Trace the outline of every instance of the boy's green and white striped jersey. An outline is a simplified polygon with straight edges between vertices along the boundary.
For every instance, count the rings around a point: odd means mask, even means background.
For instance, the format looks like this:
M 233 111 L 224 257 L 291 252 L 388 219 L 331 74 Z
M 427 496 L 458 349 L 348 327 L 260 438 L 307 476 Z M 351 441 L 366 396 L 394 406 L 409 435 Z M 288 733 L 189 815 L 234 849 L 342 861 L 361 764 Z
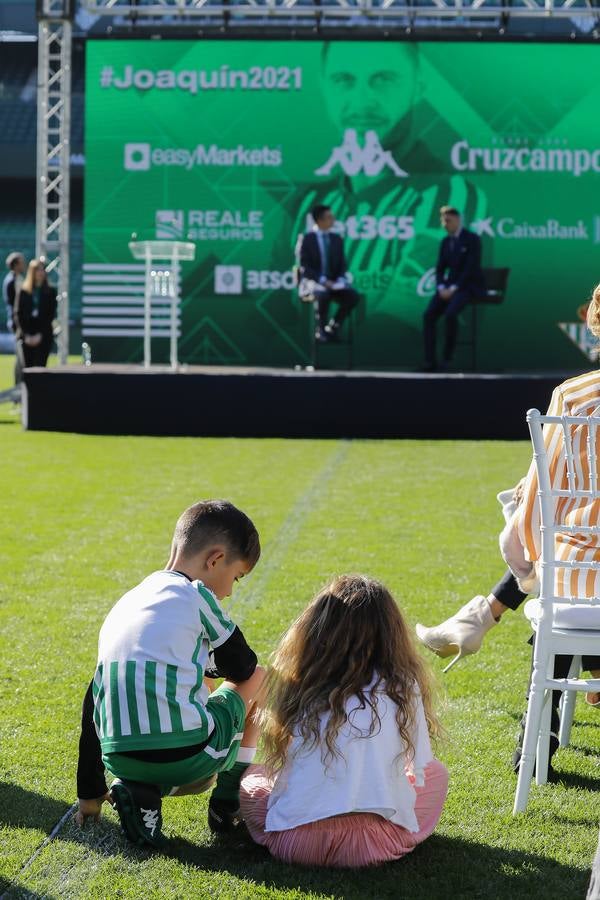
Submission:
M 171 571 L 159 571 L 152 574 L 122 597 L 110 611 L 100 631 L 97 666 L 93 684 L 95 726 L 104 753 L 187 746 L 204 742 L 214 730 L 213 720 L 205 705 L 209 692 L 203 681 L 210 648 L 219 649 L 237 630 L 249 654 L 255 658 L 231 619 L 222 609 L 214 593 L 199 581 L 190 581 L 185 575 Z

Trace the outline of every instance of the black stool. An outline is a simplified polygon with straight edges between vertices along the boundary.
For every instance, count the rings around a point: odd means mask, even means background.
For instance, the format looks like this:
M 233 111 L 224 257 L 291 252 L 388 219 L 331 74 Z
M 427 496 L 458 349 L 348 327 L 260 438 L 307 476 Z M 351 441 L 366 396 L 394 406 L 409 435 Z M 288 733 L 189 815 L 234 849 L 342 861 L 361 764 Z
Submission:
M 307 286 L 311 283 L 303 279 L 297 267 L 294 272 L 296 283 L 298 287 L 298 295 L 301 302 L 309 310 L 308 323 L 310 338 L 311 366 L 316 369 L 322 366 L 323 354 L 330 355 L 333 348 L 346 347 L 346 364 L 342 367 L 349 370 L 353 369 L 353 353 L 354 331 L 353 321 L 355 310 L 350 313 L 342 324 L 334 341 L 326 342 L 317 342 L 316 335 L 320 325 L 319 320 L 316 293 Z
M 327 342 L 321 342 L 316 339 L 316 333 L 319 326 L 318 309 L 316 301 L 313 303 L 314 323 L 313 321 L 311 351 L 313 368 L 319 369 L 324 356 L 332 355 L 332 348 L 341 347 L 346 347 L 345 355 L 346 361 L 345 369 L 351 370 L 353 367 L 353 343 L 354 339 L 353 316 L 353 310 L 346 318 L 338 330 L 335 340 Z
M 458 342 L 459 345 L 471 347 L 471 367 L 473 371 L 477 371 L 478 307 L 485 305 L 498 305 L 503 302 L 506 293 L 510 269 L 505 267 L 498 268 L 483 268 L 483 273 L 485 285 L 485 289 L 483 293 L 474 297 L 470 302 L 471 322 L 470 336 Z

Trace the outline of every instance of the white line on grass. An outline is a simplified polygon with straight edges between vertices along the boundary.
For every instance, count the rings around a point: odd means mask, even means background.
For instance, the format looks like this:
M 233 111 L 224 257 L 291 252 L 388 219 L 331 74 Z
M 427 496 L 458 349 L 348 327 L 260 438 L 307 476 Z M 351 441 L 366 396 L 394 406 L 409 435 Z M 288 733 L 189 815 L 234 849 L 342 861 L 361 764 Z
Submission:
M 239 617 L 239 610 L 253 605 L 259 600 L 272 576 L 280 569 L 291 546 L 299 536 L 306 517 L 314 507 L 316 501 L 348 453 L 351 443 L 351 439 L 343 439 L 336 446 L 324 465 L 318 471 L 306 490 L 298 499 L 279 528 L 278 533 L 268 544 L 264 550 L 265 562 L 261 564 L 258 573 L 252 576 L 251 585 L 246 592 L 237 594 L 228 605 L 230 609 L 236 608 L 236 618 Z
M 76 802 L 69 808 L 55 825 L 47 837 L 43 841 L 28 860 L 24 864 L 19 871 L 17 877 L 23 874 L 33 863 L 45 848 L 58 834 L 62 828 L 70 818 L 77 811 L 78 803 Z M 19 886 L 13 881 L 12 885 L 0 896 L 0 900 L 4 900 L 9 897 L 11 891 Z

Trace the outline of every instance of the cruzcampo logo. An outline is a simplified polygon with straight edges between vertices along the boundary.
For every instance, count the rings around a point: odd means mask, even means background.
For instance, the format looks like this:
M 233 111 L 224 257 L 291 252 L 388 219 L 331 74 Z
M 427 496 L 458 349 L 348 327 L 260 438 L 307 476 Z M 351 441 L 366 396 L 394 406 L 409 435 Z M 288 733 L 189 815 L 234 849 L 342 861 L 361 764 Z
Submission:
M 364 147 L 360 147 L 356 129 L 345 129 L 342 144 L 332 150 L 330 157 L 325 164 L 315 170 L 315 174 L 321 176 L 329 176 L 338 165 L 347 176 L 354 176 L 362 173 L 368 176 L 377 176 L 386 168 L 390 169 L 396 177 L 408 177 L 408 173 L 398 166 L 389 150 L 384 150 L 375 131 L 369 129 L 365 133 Z

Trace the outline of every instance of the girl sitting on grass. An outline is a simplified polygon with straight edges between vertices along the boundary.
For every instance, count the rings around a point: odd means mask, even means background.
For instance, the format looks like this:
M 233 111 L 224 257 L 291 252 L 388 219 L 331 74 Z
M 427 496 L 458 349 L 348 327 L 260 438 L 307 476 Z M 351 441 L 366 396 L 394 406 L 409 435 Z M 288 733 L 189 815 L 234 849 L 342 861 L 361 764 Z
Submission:
M 252 838 L 282 861 L 313 866 L 356 867 L 374 865 L 401 858 L 430 835 L 438 822 L 447 791 L 447 769 L 431 755 L 430 735 L 438 735 L 441 729 L 432 707 L 430 677 L 415 648 L 401 612 L 385 586 L 363 575 L 344 575 L 322 589 L 286 633 L 275 653 L 269 677 L 264 737 L 266 764 L 250 766 L 241 784 L 241 811 Z

